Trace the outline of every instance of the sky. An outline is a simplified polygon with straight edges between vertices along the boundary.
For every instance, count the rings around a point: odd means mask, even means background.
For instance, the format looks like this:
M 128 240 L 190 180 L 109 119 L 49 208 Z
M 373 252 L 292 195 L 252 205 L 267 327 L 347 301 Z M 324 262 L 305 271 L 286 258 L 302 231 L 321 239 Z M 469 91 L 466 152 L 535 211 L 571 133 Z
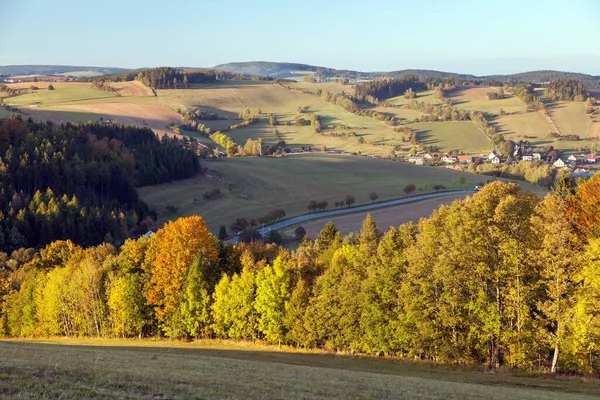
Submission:
M 323 0 L 286 1 L 214 0 L 117 0 L 88 1 L 74 0 L 0 0 L 0 65 L 37 64 L 81 65 L 132 68 L 166 66 L 210 67 L 223 63 L 241 61 L 268 61 L 295 62 L 334 68 L 364 71 L 387 71 L 412 68 L 438 70 L 481 75 L 519 72 L 544 69 L 562 70 L 600 75 L 600 0 L 479 0 L 391 0 L 387 1 Z

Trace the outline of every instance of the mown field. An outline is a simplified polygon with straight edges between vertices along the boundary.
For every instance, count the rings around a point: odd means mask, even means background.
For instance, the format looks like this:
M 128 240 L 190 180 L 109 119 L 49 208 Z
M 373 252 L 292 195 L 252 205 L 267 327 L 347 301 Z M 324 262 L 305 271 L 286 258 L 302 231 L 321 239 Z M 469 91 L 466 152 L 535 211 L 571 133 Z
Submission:
M 489 138 L 470 121 L 456 121 L 454 122 L 425 122 L 406 125 L 416 131 L 419 142 L 427 146 L 436 146 L 444 151 L 452 151 L 454 150 L 463 151 L 469 154 L 479 154 L 489 152 L 494 148 Z
M 200 214 L 213 231 L 217 231 L 221 223 L 227 226 L 238 217 L 251 218 L 261 217 L 273 209 L 283 208 L 288 216 L 304 214 L 310 201 L 329 201 L 328 209 L 334 209 L 334 202 L 343 200 L 346 195 L 355 195 L 356 205 L 370 203 L 369 193 L 375 190 L 381 201 L 405 196 L 403 189 L 409 182 L 417 186 L 416 194 L 434 191 L 433 186 L 439 183 L 449 189 L 471 189 L 486 178 L 482 176 L 440 168 L 416 166 L 409 164 L 363 157 L 310 153 L 290 155 L 284 158 L 270 158 L 248 157 L 203 163 L 204 167 L 217 171 L 226 181 L 220 180 L 217 174 L 209 172 L 201 177 L 161 185 L 139 188 L 141 198 L 159 213 L 159 223 L 183 215 Z M 205 192 L 216 187 L 225 194 L 222 198 L 208 201 L 201 198 Z M 178 214 L 170 214 L 165 211 L 168 205 L 178 207 Z M 464 178 L 464 183 L 460 184 L 460 178 Z
M 64 339 L 48 341 L 0 341 L 0 396 L 4 399 L 38 399 L 42 398 L 69 399 L 91 398 L 154 399 L 202 398 L 213 399 L 280 399 L 284 398 L 307 399 L 378 399 L 382 398 L 405 399 L 478 399 L 486 400 L 505 399 L 589 399 L 600 396 L 599 381 L 574 378 L 557 378 L 510 373 L 486 374 L 478 367 L 454 368 L 395 360 L 282 350 L 257 344 L 210 341 L 185 342 L 120 340 L 75 340 Z

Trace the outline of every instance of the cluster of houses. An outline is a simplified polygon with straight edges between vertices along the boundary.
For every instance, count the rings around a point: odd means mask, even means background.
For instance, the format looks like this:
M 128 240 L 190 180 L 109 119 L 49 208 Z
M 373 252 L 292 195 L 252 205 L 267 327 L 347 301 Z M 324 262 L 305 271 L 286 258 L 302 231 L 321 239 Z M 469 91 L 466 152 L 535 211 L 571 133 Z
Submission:
M 419 165 L 431 164 L 438 160 L 442 163 L 447 164 L 468 164 L 476 162 L 479 163 L 488 162 L 494 164 L 499 164 L 504 161 L 502 156 L 494 150 L 489 155 L 479 157 L 477 156 L 463 155 L 456 156 L 451 154 L 440 154 L 432 155 L 428 153 L 419 155 L 412 155 L 407 158 L 407 162 Z M 589 169 L 590 164 L 595 164 L 597 159 L 595 154 L 588 154 L 579 156 L 571 155 L 564 161 L 560 158 L 553 163 L 553 166 L 559 168 L 571 168 L 577 171 L 578 169 L 585 170 Z M 528 152 L 512 159 L 524 161 L 541 161 L 543 158 L 542 153 Z
M 596 164 L 597 160 L 597 154 L 588 154 L 586 155 L 580 155 L 578 156 L 574 155 L 570 155 L 565 161 L 561 158 L 557 159 L 552 165 L 558 168 L 570 168 L 576 170 L 576 172 L 582 172 L 588 169 L 590 164 Z

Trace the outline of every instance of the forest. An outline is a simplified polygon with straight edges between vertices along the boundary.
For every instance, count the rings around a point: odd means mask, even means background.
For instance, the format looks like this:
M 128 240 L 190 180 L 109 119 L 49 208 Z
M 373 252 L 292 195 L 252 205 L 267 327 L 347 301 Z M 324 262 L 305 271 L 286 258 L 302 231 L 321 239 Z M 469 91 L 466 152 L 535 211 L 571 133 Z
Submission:
M 0 333 L 10 337 L 65 336 L 77 337 L 121 337 L 216 338 L 263 341 L 305 348 L 426 360 L 455 364 L 482 364 L 493 370 L 499 367 L 600 374 L 600 203 L 600 174 L 576 187 L 560 179 L 554 191 L 541 199 L 511 183 L 491 182 L 478 193 L 438 209 L 430 217 L 381 232 L 368 215 L 360 232 L 343 237 L 330 222 L 314 240 L 305 237 L 296 251 L 257 241 L 235 245 L 221 243 L 209 231 L 200 216 L 191 216 L 171 222 L 149 238 L 129 239 L 119 249 L 107 243 L 85 249 L 69 241 L 55 241 L 38 251 L 22 249 L 0 256 Z
M 561 101 L 575 101 L 584 102 L 590 95 L 585 85 L 581 81 L 573 79 L 558 79 L 549 83 L 547 87 L 547 94 L 550 99 Z
M 123 241 L 140 222 L 154 215 L 139 198 L 135 187 L 192 177 L 200 171 L 199 161 L 189 141 L 166 137 L 159 139 L 150 129 L 107 124 L 63 125 L 25 121 L 20 116 L 0 120 L 0 250 L 9 252 L 24 247 L 39 247 L 60 239 L 70 239 L 81 245 L 94 245 L 104 242 Z

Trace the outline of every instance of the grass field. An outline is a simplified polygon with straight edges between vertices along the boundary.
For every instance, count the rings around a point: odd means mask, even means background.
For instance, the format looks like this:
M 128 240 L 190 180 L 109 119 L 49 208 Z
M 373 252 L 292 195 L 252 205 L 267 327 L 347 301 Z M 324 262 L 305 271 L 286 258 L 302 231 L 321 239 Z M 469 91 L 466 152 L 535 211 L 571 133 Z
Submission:
M 485 400 L 508 399 L 589 399 L 600 395 L 600 385 L 597 380 L 587 381 L 575 378 L 560 379 L 543 376 L 520 376 L 506 372 L 495 374 L 484 374 L 479 367 L 454 368 L 386 359 L 279 350 L 275 347 L 232 342 L 200 341 L 190 343 L 161 341 L 107 340 L 72 340 L 65 339 L 45 342 L 25 341 L 0 341 L 0 397 L 7 399 L 59 398 L 64 399 L 96 398 L 155 399 L 201 398 L 212 399 L 280 399 L 284 398 L 307 399 L 379 399 L 383 398 L 404 399 L 478 399 Z
M 562 135 L 577 135 L 584 139 L 589 137 L 592 120 L 589 116 L 585 114 L 585 104 L 578 102 L 555 102 L 549 108 L 549 113 L 552 119 L 560 131 Z
M 508 113 L 521 112 L 525 110 L 525 104 L 515 97 L 507 94 L 506 98 L 497 100 L 490 100 L 486 97 L 488 92 L 498 90 L 498 88 L 486 87 L 471 87 L 467 86 L 463 87 L 459 86 L 456 90 L 452 91 L 449 96 L 454 102 L 455 106 L 463 109 L 480 111 L 485 113 L 499 115 L 501 109 Z
M 433 104 L 443 104 L 440 100 L 434 97 L 434 93 L 432 90 L 419 92 L 418 91 L 416 99 L 420 102 L 423 102 Z M 401 95 L 387 99 L 386 98 L 386 102 L 389 102 L 393 104 L 400 105 L 406 105 L 411 103 L 412 99 L 405 99 L 403 95 Z
M 427 146 L 433 145 L 438 147 L 442 151 L 461 150 L 471 154 L 479 154 L 483 152 L 491 151 L 493 147 L 487 136 L 481 131 L 470 121 L 458 121 L 454 122 L 429 122 L 417 123 L 406 125 L 416 131 L 419 142 Z
M 550 134 L 555 131 L 546 117 L 539 112 L 521 112 L 509 115 L 501 116 L 494 120 L 494 124 L 505 137 L 514 141 L 527 140 L 538 145 L 545 145 L 554 141 Z
M 183 215 L 197 214 L 202 216 L 213 231 L 217 231 L 221 223 L 227 226 L 238 217 L 251 218 L 261 217 L 275 208 L 283 208 L 289 216 L 307 213 L 307 205 L 312 200 L 329 202 L 329 209 L 334 209 L 334 201 L 342 201 L 348 194 L 356 196 L 356 205 L 370 202 L 368 194 L 374 190 L 381 200 L 404 197 L 403 188 L 410 182 L 419 188 L 415 194 L 433 191 L 433 185 L 440 184 L 450 189 L 471 189 L 485 177 L 441 168 L 417 166 L 411 164 L 360 157 L 311 153 L 305 153 L 279 158 L 264 158 L 252 157 L 229 159 L 210 163 L 206 162 L 202 166 L 218 171 L 223 180 L 210 173 L 206 176 L 165 184 L 139 188 L 141 198 L 159 213 L 159 223 Z M 203 192 L 218 187 L 224 194 L 223 198 L 207 201 L 202 199 Z M 170 215 L 164 212 L 167 205 L 179 207 L 178 215 Z M 465 184 L 457 184 L 460 177 L 465 177 Z

